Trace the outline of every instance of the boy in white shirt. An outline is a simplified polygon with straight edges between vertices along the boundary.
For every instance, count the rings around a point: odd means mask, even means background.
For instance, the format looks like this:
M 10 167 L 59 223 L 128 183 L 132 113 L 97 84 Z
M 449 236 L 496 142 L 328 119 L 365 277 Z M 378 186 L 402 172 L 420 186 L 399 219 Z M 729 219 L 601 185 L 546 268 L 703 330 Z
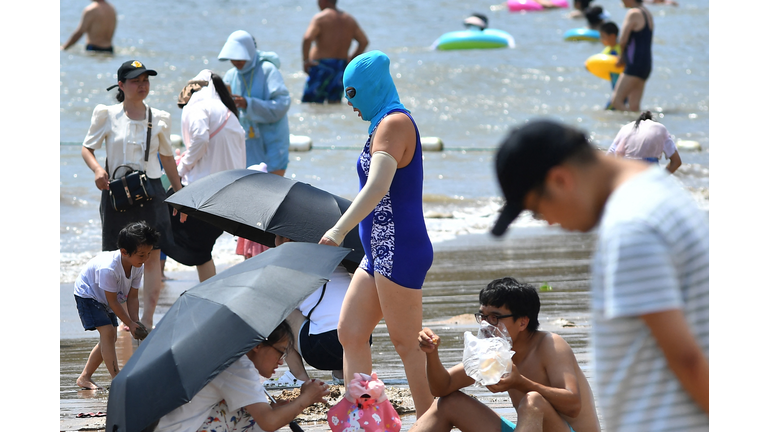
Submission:
M 78 277 L 74 285 L 74 293 L 80 318 L 85 330 L 97 330 L 100 336 L 99 341 L 91 352 L 82 373 L 77 380 L 77 386 L 90 390 L 102 389 L 92 379 L 92 375 L 103 361 L 113 379 L 119 371 L 115 346 L 117 335 L 118 318 L 128 327 L 133 337 L 140 340 L 147 336 L 147 330 L 138 320 L 139 303 L 138 290 L 143 276 L 144 266 L 160 236 L 159 232 L 142 221 L 129 224 L 119 232 L 117 244 L 120 250 L 102 252 L 90 260 Z M 127 311 L 123 308 L 122 303 L 127 303 Z

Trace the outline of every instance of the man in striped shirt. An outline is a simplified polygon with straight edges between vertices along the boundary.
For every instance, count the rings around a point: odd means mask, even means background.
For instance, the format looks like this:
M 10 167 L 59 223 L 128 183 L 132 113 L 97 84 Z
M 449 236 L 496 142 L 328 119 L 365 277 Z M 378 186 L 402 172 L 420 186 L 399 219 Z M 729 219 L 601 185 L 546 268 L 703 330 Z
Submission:
M 666 171 L 640 162 L 608 157 L 592 147 L 582 132 L 556 122 L 539 119 L 512 131 L 500 147 L 496 161 L 497 176 L 507 202 L 492 232 L 500 236 L 523 209 L 552 224 L 558 224 L 564 229 L 585 232 L 597 227 L 598 239 L 592 265 L 592 336 L 595 388 L 604 431 L 627 431 L 708 430 L 709 370 L 708 360 L 709 350 L 709 250 L 708 217 Z

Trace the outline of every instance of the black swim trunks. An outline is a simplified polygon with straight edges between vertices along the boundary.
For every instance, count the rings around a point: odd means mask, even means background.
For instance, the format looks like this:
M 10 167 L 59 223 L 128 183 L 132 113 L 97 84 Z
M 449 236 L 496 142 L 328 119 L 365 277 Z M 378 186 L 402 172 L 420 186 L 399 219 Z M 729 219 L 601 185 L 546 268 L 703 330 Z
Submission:
M 111 46 L 106 48 L 100 47 L 91 44 L 87 44 L 89 45 L 86 45 L 86 50 L 89 51 L 98 52 L 113 53 L 113 49 Z

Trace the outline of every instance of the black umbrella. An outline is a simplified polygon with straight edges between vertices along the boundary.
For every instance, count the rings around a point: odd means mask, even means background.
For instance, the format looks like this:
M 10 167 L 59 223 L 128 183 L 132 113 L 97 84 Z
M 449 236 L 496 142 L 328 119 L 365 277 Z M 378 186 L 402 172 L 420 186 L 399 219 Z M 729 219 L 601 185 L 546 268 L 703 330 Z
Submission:
M 198 180 L 169 197 L 166 202 L 187 215 L 198 218 L 234 235 L 248 239 L 273 248 L 276 234 L 295 241 L 317 243 L 325 232 L 332 227 L 349 206 L 351 201 L 310 185 L 280 176 L 247 169 L 221 171 Z M 342 262 L 350 272 L 354 271 L 364 254 L 357 228 L 353 228 L 340 245 L 353 250 Z
M 343 257 L 348 253 L 348 249 L 309 243 L 288 243 L 258 255 L 234 266 L 184 292 L 177 300 L 112 381 L 109 393 L 106 431 L 141 431 L 166 414 L 190 400 L 199 390 L 240 357 L 260 343 L 307 297 L 326 282 Z

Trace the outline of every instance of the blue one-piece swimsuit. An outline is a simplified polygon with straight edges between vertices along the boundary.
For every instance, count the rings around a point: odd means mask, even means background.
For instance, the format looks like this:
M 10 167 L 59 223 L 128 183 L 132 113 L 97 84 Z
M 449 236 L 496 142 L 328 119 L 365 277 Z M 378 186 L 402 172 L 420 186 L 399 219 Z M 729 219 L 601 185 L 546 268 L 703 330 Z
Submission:
M 653 31 L 651 30 L 648 17 L 643 9 L 640 9 L 645 21 L 645 25 L 640 31 L 631 31 L 626 49 L 626 63 L 624 75 L 635 76 L 646 81 L 652 72 L 652 43 Z
M 359 223 L 359 233 L 365 254 L 359 266 L 370 274 L 379 273 L 399 285 L 413 289 L 421 289 L 433 259 L 433 251 L 424 220 L 422 204 L 423 168 L 422 151 L 418 129 L 411 115 L 405 110 L 396 109 L 386 113 L 403 112 L 411 119 L 416 130 L 416 148 L 411 162 L 405 167 L 397 169 L 388 192 L 377 205 L 372 213 Z M 371 158 L 370 147 L 373 131 L 368 139 L 358 160 L 357 167 L 361 190 L 367 182 Z

